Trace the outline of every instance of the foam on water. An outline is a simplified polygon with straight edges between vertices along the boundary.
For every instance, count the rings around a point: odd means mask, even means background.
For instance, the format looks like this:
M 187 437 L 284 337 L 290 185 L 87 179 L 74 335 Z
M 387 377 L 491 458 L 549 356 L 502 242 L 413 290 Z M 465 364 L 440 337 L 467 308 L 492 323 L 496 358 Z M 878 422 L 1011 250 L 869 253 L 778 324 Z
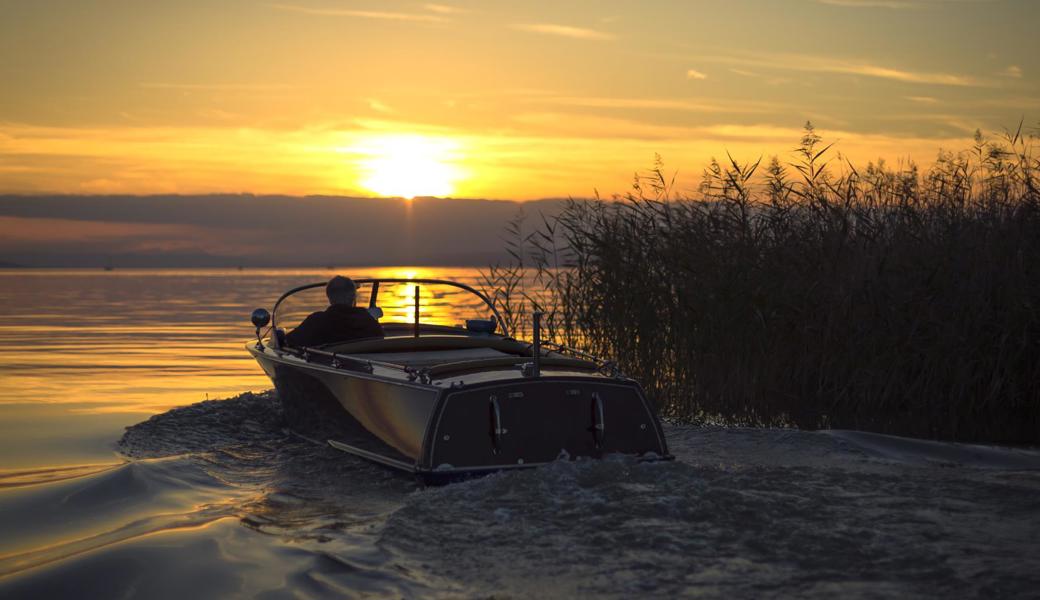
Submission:
M 737 464 L 721 467 L 699 467 L 685 462 L 644 464 L 620 456 L 609 460 L 554 464 L 537 471 L 503 474 L 440 489 L 425 490 L 391 516 L 382 541 L 421 559 L 428 567 L 491 593 L 496 589 L 525 590 L 524 595 L 574 596 L 695 595 L 753 597 L 765 595 L 830 596 L 837 592 L 913 595 L 1024 592 L 1040 582 L 1040 562 L 1034 554 L 1040 529 L 1037 477 L 1027 483 L 965 476 L 961 473 L 914 470 L 884 473 L 877 470 Z
M 303 438 L 284 428 L 277 398 L 266 392 L 177 408 L 129 428 L 118 444 L 126 463 L 0 474 L 0 595 L 6 597 L 71 595 L 165 597 L 287 596 L 349 597 L 742 596 L 1023 596 L 1040 588 L 1040 458 L 1036 452 L 927 442 L 855 432 L 811 432 L 677 426 L 666 427 L 675 462 L 643 463 L 620 455 L 601 460 L 562 460 L 537 470 L 507 472 L 437 488 L 421 488 L 410 478 Z

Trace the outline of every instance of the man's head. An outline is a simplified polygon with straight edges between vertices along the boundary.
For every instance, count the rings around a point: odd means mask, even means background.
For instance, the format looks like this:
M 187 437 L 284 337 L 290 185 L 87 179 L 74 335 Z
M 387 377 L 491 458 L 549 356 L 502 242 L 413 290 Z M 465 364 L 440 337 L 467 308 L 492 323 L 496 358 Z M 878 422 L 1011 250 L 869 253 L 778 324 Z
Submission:
M 326 284 L 326 293 L 331 305 L 344 305 L 351 306 L 355 305 L 357 289 L 355 283 L 349 278 L 341 276 L 335 276 Z

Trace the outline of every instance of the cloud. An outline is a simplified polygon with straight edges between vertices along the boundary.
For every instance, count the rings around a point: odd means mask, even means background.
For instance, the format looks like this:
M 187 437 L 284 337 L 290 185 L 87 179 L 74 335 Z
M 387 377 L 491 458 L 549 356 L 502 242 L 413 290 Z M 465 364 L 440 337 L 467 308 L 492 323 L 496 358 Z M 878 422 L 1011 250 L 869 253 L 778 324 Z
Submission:
M 693 69 L 688 69 L 686 73 L 687 79 L 692 80 L 703 80 L 707 79 L 707 75 L 700 71 Z
M 808 55 L 780 55 L 773 59 L 729 57 L 710 57 L 701 59 L 725 64 L 794 71 L 855 75 L 911 83 L 968 87 L 987 87 L 993 84 L 971 76 L 949 73 L 912 71 L 861 61 L 834 59 Z
M 225 84 L 203 83 L 165 82 L 144 82 L 139 84 L 139 87 L 147 89 L 168 90 L 197 91 L 242 91 L 249 92 L 288 89 L 289 86 L 281 84 L 255 83 L 237 83 Z
M 913 8 L 919 6 L 917 3 L 904 0 L 816 0 L 821 4 L 846 7 L 867 8 L 877 8 L 900 9 Z
M 928 104 L 933 105 L 939 103 L 939 100 L 933 97 L 925 96 L 906 96 L 905 99 L 918 103 L 923 104 Z
M 863 63 L 859 64 L 851 63 L 820 64 L 815 69 L 827 72 L 844 73 L 905 82 L 957 86 L 975 86 L 982 85 L 977 80 L 969 76 L 945 73 L 907 71 L 883 66 Z
M 377 99 L 373 98 L 369 98 L 367 102 L 369 107 L 373 110 L 377 112 L 384 113 L 391 113 L 395 112 L 393 108 Z
M 224 121 L 241 120 L 243 115 L 215 108 L 204 108 L 197 112 L 198 115 L 204 118 Z
M 915 9 L 947 6 L 951 4 L 960 4 L 976 2 L 980 3 L 993 1 L 991 0 L 816 0 L 817 3 L 826 5 L 843 7 L 860 8 L 879 8 L 900 10 L 907 9 Z
M 1040 113 L 1040 98 L 1033 96 L 1004 96 L 999 97 L 980 99 L 974 101 L 969 105 L 984 108 L 1010 109 L 1019 112 L 1023 111 L 1029 114 L 1036 113 Z
M 732 139 L 749 139 L 759 141 L 773 141 L 784 142 L 788 140 L 795 139 L 804 134 L 804 130 L 799 128 L 787 127 L 763 124 L 744 125 L 734 124 L 721 124 L 699 128 L 708 138 L 725 140 Z M 848 135 L 848 132 L 828 132 L 830 136 Z
M 590 29 L 557 24 L 545 23 L 539 23 L 535 24 L 515 24 L 510 26 L 514 29 L 527 32 L 566 37 L 576 39 L 602 41 L 612 40 L 617 38 L 612 34 Z
M 271 7 L 279 10 L 317 16 L 349 17 L 370 19 L 435 23 L 441 23 L 449 21 L 445 17 L 434 15 L 397 12 L 326 8 L 320 8 L 281 4 L 275 4 Z
M 468 13 L 469 11 L 465 9 L 448 5 L 427 3 L 422 6 L 427 10 L 436 13 L 448 15 Z
M 911 155 L 928 160 L 938 147 L 957 148 L 970 145 L 970 132 L 937 127 L 935 120 L 922 125 L 920 116 L 932 112 L 918 108 L 904 121 L 880 122 L 876 117 L 836 132 L 834 119 L 820 119 L 793 106 L 745 99 L 729 110 L 767 108 L 752 119 L 663 119 L 651 110 L 714 110 L 726 116 L 725 101 L 709 107 L 668 98 L 545 98 L 562 106 L 632 107 L 631 111 L 596 115 L 607 110 L 552 109 L 536 96 L 528 96 L 533 112 L 499 119 L 493 131 L 484 132 L 388 118 L 312 124 L 301 127 L 253 128 L 227 125 L 185 126 L 52 127 L 0 122 L 0 193 L 35 194 L 25 205 L 41 214 L 69 218 L 80 204 L 48 208 L 39 203 L 38 194 L 49 192 L 108 194 L 246 192 L 257 194 L 368 195 L 358 184 L 357 158 L 340 149 L 406 131 L 456 139 L 465 150 L 459 165 L 473 174 L 456 189 L 457 197 L 522 198 L 579 196 L 595 189 L 608 192 L 628 190 L 631 169 L 646 164 L 656 153 L 694 173 L 713 156 L 728 150 L 737 158 L 786 153 L 801 135 L 798 126 L 807 116 L 824 125 L 827 139 L 841 138 L 841 151 L 855 161 Z M 322 217 L 288 212 L 273 220 L 280 232 L 289 218 L 303 220 L 303 229 L 287 229 L 286 240 L 324 224 L 340 225 Z M 259 195 L 248 200 L 247 206 L 226 211 L 231 224 L 239 225 L 244 215 L 261 215 Z M 186 219 L 203 214 L 210 203 L 184 204 Z M 342 242 L 343 230 L 333 228 L 329 238 Z M 148 212 L 139 202 L 129 202 L 128 208 Z M 380 230 L 373 247 L 385 240 L 385 231 Z M 111 210 L 100 210 L 103 219 L 113 220 Z M 1037 104 L 1035 99 L 1023 96 L 1014 101 Z M 981 120 L 972 127 L 993 128 Z M 410 258 L 393 256 L 405 264 Z M 5 260 L 24 262 L 8 255 Z
M 911 124 L 915 127 L 920 127 L 923 122 L 927 122 L 960 134 L 966 138 L 972 135 L 981 128 L 979 121 L 956 114 L 940 113 L 930 110 L 926 112 L 888 113 L 874 117 L 878 121 L 882 121 L 897 125 L 901 123 Z
M 663 98 L 628 98 L 606 97 L 563 97 L 548 97 L 531 99 L 531 103 L 590 108 L 657 110 L 672 110 L 702 113 L 760 113 L 769 112 L 777 107 L 777 103 L 733 102 L 718 103 L 700 102 Z
M 1007 77 L 1019 79 L 1023 77 L 1023 72 L 1020 66 L 1015 65 L 1011 65 L 1004 69 L 1001 74 Z

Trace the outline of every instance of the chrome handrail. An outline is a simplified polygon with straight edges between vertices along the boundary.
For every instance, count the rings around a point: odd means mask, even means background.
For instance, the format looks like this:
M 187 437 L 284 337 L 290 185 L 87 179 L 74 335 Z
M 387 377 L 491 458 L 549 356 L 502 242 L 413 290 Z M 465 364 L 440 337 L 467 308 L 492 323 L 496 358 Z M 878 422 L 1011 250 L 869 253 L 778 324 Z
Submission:
M 429 384 L 435 376 L 439 377 L 463 368 L 468 365 L 477 366 L 486 366 L 490 362 L 512 360 L 517 366 L 524 357 L 518 356 L 507 360 L 502 358 L 478 359 L 453 363 L 445 363 L 432 367 L 416 367 L 366 358 L 360 359 L 348 354 L 324 350 L 313 347 L 284 347 L 279 350 L 308 362 L 315 356 L 319 356 L 327 358 L 331 367 L 336 369 L 349 368 L 353 365 L 368 373 L 372 373 L 372 368 L 376 366 L 406 373 L 410 382 L 418 379 L 420 383 Z M 602 370 L 613 363 L 599 359 L 586 361 L 593 364 L 596 370 Z M 547 356 L 550 365 L 556 367 L 560 366 Z M 579 358 L 562 358 L 558 360 L 583 360 Z
M 547 348 L 555 351 L 568 353 L 597 363 L 603 365 L 609 364 L 610 361 L 575 348 L 554 342 L 542 340 L 540 344 L 542 348 Z
M 279 350 L 309 361 L 309 356 L 316 355 L 327 357 L 332 361 L 338 361 L 342 360 L 360 364 L 370 368 L 376 366 L 403 371 L 407 371 L 408 368 L 399 364 L 367 359 L 362 360 L 345 354 L 323 350 L 312 347 L 284 347 Z M 339 368 L 345 366 L 341 362 L 333 368 Z

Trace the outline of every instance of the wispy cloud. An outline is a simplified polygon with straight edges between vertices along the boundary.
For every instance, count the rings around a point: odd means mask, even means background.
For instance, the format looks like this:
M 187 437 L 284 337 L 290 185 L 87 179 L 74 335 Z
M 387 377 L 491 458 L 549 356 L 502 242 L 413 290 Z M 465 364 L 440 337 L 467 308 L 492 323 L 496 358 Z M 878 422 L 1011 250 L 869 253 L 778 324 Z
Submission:
M 915 8 L 920 4 L 906 0 L 816 0 L 821 4 L 836 6 L 863 8 L 879 8 L 898 9 Z
M 730 68 L 729 71 L 739 76 L 763 80 L 762 81 L 767 84 L 773 86 L 783 85 L 791 83 L 792 81 L 789 77 L 775 76 L 764 76 L 760 73 L 744 69 L 736 68 Z
M 728 57 L 707 57 L 701 59 L 719 63 L 781 70 L 856 75 L 911 83 L 971 87 L 985 87 L 993 84 L 971 76 L 951 73 L 914 71 L 875 64 L 869 62 L 823 58 L 809 55 L 781 55 L 771 59 Z
M 883 121 L 895 124 L 901 122 L 911 124 L 915 127 L 919 127 L 922 122 L 927 122 L 952 131 L 958 132 L 966 136 L 970 136 L 976 131 L 980 129 L 980 124 L 977 120 L 966 118 L 962 115 L 938 113 L 933 111 L 925 113 L 918 112 L 904 113 L 888 113 L 874 117 L 879 121 Z
M 632 98 L 572 96 L 532 98 L 528 103 L 585 108 L 626 109 L 649 110 L 667 110 L 702 113 L 761 113 L 773 111 L 780 105 L 776 103 L 757 103 L 749 101 L 736 101 L 715 103 L 707 102 L 693 102 L 684 100 L 664 98 Z
M 746 138 L 765 141 L 770 140 L 783 141 L 797 138 L 805 132 L 801 129 L 764 124 L 745 125 L 741 124 L 721 124 L 699 128 L 709 137 L 720 139 L 737 139 Z M 830 135 L 837 135 L 832 131 Z M 838 132 L 838 135 L 845 132 Z
M 536 23 L 534 24 L 517 24 L 511 25 L 512 28 L 521 31 L 586 40 L 603 41 L 616 39 L 615 35 L 608 33 L 591 29 L 558 24 L 544 23 Z
M 226 121 L 241 120 L 243 115 L 215 108 L 206 108 L 198 111 L 198 115 L 204 118 L 222 121 Z
M 429 3 L 422 6 L 427 10 L 436 13 L 448 15 L 469 13 L 469 10 L 449 5 Z
M 982 83 L 970 76 L 946 73 L 908 71 L 879 65 L 847 63 L 825 63 L 816 66 L 816 70 L 828 72 L 843 73 L 914 83 L 935 84 L 955 86 L 978 86 Z
M 925 104 L 934 105 L 939 103 L 939 100 L 933 97 L 927 96 L 906 96 L 905 99 L 914 102 L 921 104 Z
M 692 80 L 705 80 L 708 76 L 704 73 L 695 69 L 688 69 L 686 73 L 687 79 Z
M 594 190 L 628 190 L 631 168 L 658 152 L 672 164 L 699 165 L 725 149 L 738 158 L 786 153 L 802 133 L 792 122 L 793 108 L 783 107 L 783 117 L 709 123 L 697 118 L 693 126 L 674 121 L 643 122 L 620 115 L 597 115 L 582 111 L 550 111 L 506 116 L 497 122 L 500 128 L 486 134 L 425 123 L 385 119 L 344 123 L 334 129 L 319 124 L 290 128 L 245 128 L 224 124 L 202 127 L 50 127 L 0 122 L 0 190 L 9 193 L 202 193 L 242 191 L 241 181 L 250 181 L 249 191 L 258 194 L 350 194 L 358 192 L 340 149 L 367 142 L 383 133 L 393 135 L 405 131 L 459 139 L 473 158 L 465 164 L 477 175 L 460 184 L 457 196 L 496 198 L 566 197 Z M 937 147 L 965 147 L 978 124 L 970 130 L 937 129 L 933 135 L 864 132 L 858 128 L 822 132 L 829 139 L 840 139 L 842 152 L 854 161 L 903 156 L 932 157 Z M 919 110 L 906 117 L 915 125 L 901 130 L 918 130 Z M 613 103 L 659 103 L 655 100 L 622 99 Z M 879 131 L 873 118 L 870 131 Z M 6 240 L 0 226 L 0 243 Z
M 346 17 L 383 20 L 437 23 L 448 22 L 447 18 L 437 15 L 398 12 L 327 8 L 313 7 L 285 4 L 275 4 L 271 6 L 278 10 L 316 16 Z
M 509 120 L 520 128 L 517 135 L 526 136 L 552 135 L 564 140 L 629 140 L 629 144 L 647 142 L 658 152 L 663 148 L 667 151 L 673 143 L 678 154 L 678 147 L 692 140 L 698 141 L 692 147 L 705 152 L 705 159 L 720 148 L 704 147 L 705 142 L 724 143 L 723 149 L 733 149 L 738 156 L 744 153 L 741 147 L 760 154 L 767 148 L 774 152 L 789 148 L 790 141 L 799 139 L 804 132 L 801 128 L 767 123 L 735 123 L 723 122 L 711 125 L 664 124 L 623 117 L 550 112 L 514 114 Z M 842 139 L 842 148 L 848 148 L 851 142 L 873 153 L 879 150 L 880 142 L 896 149 L 895 156 L 907 149 L 900 148 L 897 136 L 858 133 L 850 130 L 828 129 L 824 134 L 830 139 Z M 670 158 L 676 155 L 669 151 Z
M 915 9 L 947 6 L 953 4 L 963 4 L 975 2 L 979 3 L 993 1 L 991 0 L 814 0 L 820 4 L 834 6 L 856 8 L 879 8 L 900 10 L 909 9 Z
M 367 102 L 369 107 L 374 111 L 387 114 L 395 112 L 393 108 L 386 104 L 375 98 L 369 98 Z
M 166 90 L 199 91 L 245 91 L 249 92 L 260 91 L 267 91 L 283 89 L 287 89 L 288 86 L 281 84 L 257 83 L 231 83 L 225 84 L 203 83 L 168 82 L 146 82 L 138 84 L 139 87 L 147 89 Z
M 1003 70 L 1001 74 L 1008 77 L 1019 79 L 1023 77 L 1023 72 L 1020 66 L 1014 65 L 1010 65 Z

